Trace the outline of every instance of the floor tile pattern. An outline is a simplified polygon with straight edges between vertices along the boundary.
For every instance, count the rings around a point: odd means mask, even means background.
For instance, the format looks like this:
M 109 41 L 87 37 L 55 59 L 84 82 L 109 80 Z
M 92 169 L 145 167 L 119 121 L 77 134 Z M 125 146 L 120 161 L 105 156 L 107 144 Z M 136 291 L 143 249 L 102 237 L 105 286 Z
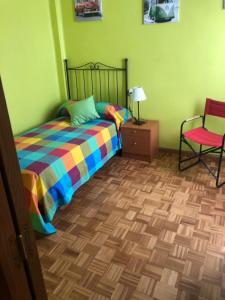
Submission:
M 115 157 L 94 176 L 90 181 L 77 191 L 70 205 L 58 211 L 53 222 L 57 229 L 57 233 L 37 240 L 39 254 L 43 270 L 46 286 L 50 300 L 123 300 L 127 299 L 136 300 L 225 300 L 225 187 L 216 190 L 213 180 L 202 166 L 195 167 L 190 170 L 181 173 L 177 172 L 177 155 L 170 153 L 160 153 L 158 157 L 150 164 L 136 160 Z M 211 167 L 215 167 L 215 162 L 210 160 Z

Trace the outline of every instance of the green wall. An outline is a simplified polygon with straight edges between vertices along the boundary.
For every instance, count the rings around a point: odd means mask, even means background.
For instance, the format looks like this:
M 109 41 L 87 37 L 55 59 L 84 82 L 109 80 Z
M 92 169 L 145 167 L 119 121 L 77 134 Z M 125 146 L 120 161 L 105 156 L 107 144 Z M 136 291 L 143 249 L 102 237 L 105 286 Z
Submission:
M 57 62 L 60 56 L 59 50 L 57 53 L 57 36 L 52 25 L 52 21 L 54 24 L 54 12 L 50 2 L 50 6 L 48 0 L 22 0 L 18 1 L 0 0 L 0 70 L 13 129 L 15 134 L 19 133 L 43 122 L 50 118 L 63 97 L 64 93 L 62 85 L 62 76 Z
M 6 96 L 13 129 L 16 134 L 39 124 L 51 118 L 58 104 L 66 98 L 65 81 L 62 61 L 66 56 L 72 64 L 81 64 L 92 60 L 105 62 L 107 64 L 118 65 L 126 56 L 129 60 L 129 87 L 140 85 L 144 87 L 148 100 L 141 104 L 141 117 L 160 120 L 160 143 L 161 147 L 177 148 L 180 122 L 185 118 L 194 114 L 202 112 L 206 96 L 218 99 L 225 100 L 225 37 L 224 33 L 225 25 L 225 12 L 222 8 L 222 0 L 180 0 L 180 22 L 175 24 L 142 25 L 142 9 L 143 1 L 131 0 L 103 0 L 104 17 L 102 21 L 92 22 L 78 22 L 74 20 L 73 0 L 26 0 L 16 1 L 0 0 L 0 70 Z M 224 122 L 217 123 L 220 133 L 225 131 Z M 211 120 L 210 126 L 216 122 Z
M 72 63 L 80 64 L 93 60 L 118 65 L 122 58 L 128 57 L 130 66 L 129 81 L 129 87 L 140 85 L 144 87 L 148 98 L 146 102 L 141 104 L 141 111 L 142 117 L 160 120 L 160 145 L 164 147 L 175 148 L 177 144 L 180 122 L 185 118 L 194 114 L 202 112 L 205 99 L 207 96 L 225 101 L 225 12 L 222 8 L 222 0 L 180 0 L 180 22 L 175 24 L 142 25 L 142 9 L 143 1 L 131 0 L 103 0 L 104 19 L 102 21 L 81 23 L 74 21 L 73 0 L 65 1 L 61 0 L 66 55 Z M 225 132 L 224 122 L 219 122 L 220 130 Z

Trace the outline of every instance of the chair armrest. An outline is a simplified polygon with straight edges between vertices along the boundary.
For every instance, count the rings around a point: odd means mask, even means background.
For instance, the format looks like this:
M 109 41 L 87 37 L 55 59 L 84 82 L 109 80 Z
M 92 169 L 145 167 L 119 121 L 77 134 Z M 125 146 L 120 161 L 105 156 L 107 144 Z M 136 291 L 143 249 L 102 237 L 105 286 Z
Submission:
M 181 136 L 183 132 L 183 127 L 185 123 L 190 122 L 196 120 L 200 118 L 202 118 L 202 120 L 204 120 L 204 116 L 199 115 L 195 115 L 195 116 L 189 118 L 185 120 L 181 123 L 180 134 Z
M 189 118 L 185 120 L 185 122 L 189 122 L 194 120 L 197 119 L 201 118 L 204 116 L 196 115 L 194 116 Z

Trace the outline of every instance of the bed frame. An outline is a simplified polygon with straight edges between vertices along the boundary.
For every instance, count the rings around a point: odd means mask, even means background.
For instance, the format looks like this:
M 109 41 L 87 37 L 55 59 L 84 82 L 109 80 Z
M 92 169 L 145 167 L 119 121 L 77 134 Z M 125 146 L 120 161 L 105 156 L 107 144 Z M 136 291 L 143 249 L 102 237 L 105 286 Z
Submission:
M 115 104 L 127 107 L 128 109 L 128 98 L 129 94 L 128 89 L 128 60 L 127 58 L 123 60 L 123 67 L 117 67 L 109 66 L 105 64 L 98 62 L 94 63 L 90 62 L 83 65 L 73 67 L 69 66 L 69 63 L 67 59 L 64 60 L 65 71 L 67 88 L 67 95 L 68 99 L 72 99 L 79 100 L 83 99 L 91 95 L 94 95 L 96 101 L 106 101 Z

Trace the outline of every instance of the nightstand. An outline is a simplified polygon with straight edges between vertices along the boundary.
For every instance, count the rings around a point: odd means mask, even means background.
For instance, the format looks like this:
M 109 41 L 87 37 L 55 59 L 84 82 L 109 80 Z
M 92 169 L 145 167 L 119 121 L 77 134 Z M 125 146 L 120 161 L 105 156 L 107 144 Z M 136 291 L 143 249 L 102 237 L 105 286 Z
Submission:
M 158 151 L 159 127 L 159 121 L 146 121 L 146 123 L 142 125 L 135 125 L 131 120 L 122 126 L 122 144 L 123 142 L 122 154 L 124 157 L 128 157 L 142 160 L 151 162 L 154 157 Z

